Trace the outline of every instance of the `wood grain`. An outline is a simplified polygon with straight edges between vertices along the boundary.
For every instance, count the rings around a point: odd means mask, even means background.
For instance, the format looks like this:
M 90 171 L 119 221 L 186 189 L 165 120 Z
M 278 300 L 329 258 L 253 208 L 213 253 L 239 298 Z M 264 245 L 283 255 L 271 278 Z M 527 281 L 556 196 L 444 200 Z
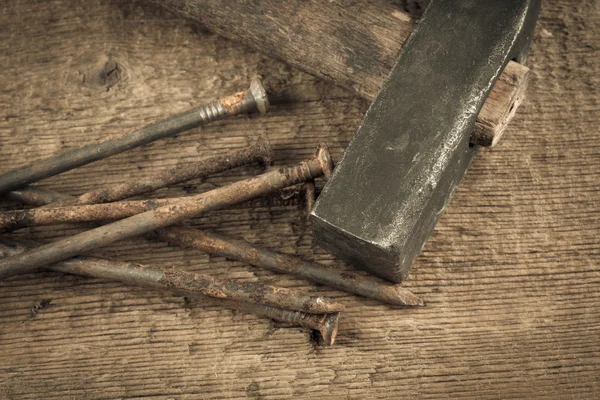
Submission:
M 137 238 L 98 251 L 95 255 L 161 266 L 173 265 L 192 271 L 307 290 L 326 295 L 347 305 L 334 348 L 317 347 L 305 330 L 278 326 L 266 320 L 106 281 L 42 272 L 15 277 L 0 283 L 0 399 L 101 399 L 312 398 L 355 399 L 370 398 L 595 399 L 600 388 L 600 213 L 599 76 L 600 18 L 595 1 L 545 0 L 529 59 L 532 70 L 529 92 L 504 138 L 494 150 L 480 152 L 414 267 L 406 286 L 426 300 L 426 308 L 398 309 L 234 262 Z M 5 170 L 53 153 L 136 127 L 246 86 L 253 73 L 262 74 L 278 101 L 269 114 L 222 121 L 43 181 L 41 186 L 75 195 L 99 186 L 145 175 L 247 145 L 260 133 L 268 135 L 276 150 L 276 165 L 289 164 L 310 156 L 320 141 L 327 141 L 337 159 L 358 125 L 368 104 L 353 95 L 140 2 L 64 0 L 22 0 L 0 4 L 0 170 Z M 264 201 L 216 212 L 188 222 L 198 227 L 349 270 L 313 244 L 298 195 L 277 203 Z M 259 173 L 259 167 L 249 166 L 156 193 L 161 197 L 195 193 Z M 48 241 L 78 231 L 73 226 L 21 230 L 21 235 Z
M 389 74 L 401 51 L 403 45 L 414 29 L 417 22 L 407 13 L 385 0 L 349 0 L 317 1 L 291 0 L 283 2 L 276 0 L 235 1 L 203 0 L 150 0 L 181 16 L 195 21 L 229 39 L 240 42 L 313 75 L 354 91 L 366 99 L 372 100 Z M 526 66 L 510 61 L 494 86 L 479 113 L 477 121 L 470 142 L 486 146 L 496 145 L 519 105 L 527 85 L 529 70 Z

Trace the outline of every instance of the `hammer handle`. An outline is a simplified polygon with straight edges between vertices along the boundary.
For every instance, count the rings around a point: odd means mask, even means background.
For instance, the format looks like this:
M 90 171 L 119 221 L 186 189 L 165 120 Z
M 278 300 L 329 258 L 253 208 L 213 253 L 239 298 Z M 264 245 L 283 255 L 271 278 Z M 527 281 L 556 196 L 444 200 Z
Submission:
M 384 0 L 336 0 L 332 1 L 280 0 L 150 0 L 178 14 L 199 22 L 210 30 L 228 38 L 245 44 L 313 75 L 354 91 L 365 99 L 372 100 L 391 69 L 404 43 L 411 33 L 415 23 L 411 16 Z M 487 146 L 495 144 L 520 103 L 527 81 L 529 68 L 512 61 L 498 81 L 481 111 L 472 136 L 472 142 Z

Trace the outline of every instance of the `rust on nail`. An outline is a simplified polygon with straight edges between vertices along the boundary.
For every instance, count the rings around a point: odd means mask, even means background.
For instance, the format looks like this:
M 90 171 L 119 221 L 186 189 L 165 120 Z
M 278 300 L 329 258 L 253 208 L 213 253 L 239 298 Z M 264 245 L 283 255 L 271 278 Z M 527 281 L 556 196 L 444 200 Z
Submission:
M 388 304 L 403 306 L 420 306 L 424 304 L 423 300 L 398 284 L 393 284 L 371 276 L 366 276 L 340 271 L 322 264 L 307 261 L 294 256 L 274 252 L 243 241 L 226 238 L 210 233 L 191 228 L 177 227 L 170 227 L 156 231 L 157 238 L 172 244 L 196 249 L 214 255 L 222 256 L 279 272 L 287 273 L 319 283 L 337 289 L 375 299 Z
M 318 296 L 311 296 L 299 291 L 252 282 L 240 282 L 229 279 L 218 279 L 208 275 L 192 273 L 175 269 L 165 269 L 158 281 L 160 285 L 183 294 L 199 293 L 218 298 L 225 298 L 252 303 L 269 305 L 269 306 L 316 314 L 342 311 L 343 306 L 339 304 Z
M 264 165 L 272 164 L 273 157 L 273 150 L 266 136 L 260 136 L 255 144 L 230 153 L 205 159 L 198 162 L 185 164 L 170 170 L 157 173 L 148 178 L 131 180 L 131 181 L 94 190 L 86 193 L 78 197 L 60 201 L 50 205 L 54 207 L 72 205 L 84 205 L 113 202 L 150 192 L 194 179 L 203 179 L 213 174 L 221 172 L 254 162 L 258 162 Z
M 229 114 L 234 115 L 240 113 L 240 109 L 245 98 L 246 92 L 239 92 L 232 95 L 219 99 L 221 105 Z
M 302 162 L 294 167 L 282 168 L 220 188 L 194 196 L 177 198 L 129 201 L 120 201 L 111 203 L 55 207 L 51 205 L 31 210 L 19 210 L 0 212 L 0 231 L 6 232 L 29 226 L 47 225 L 65 223 L 115 220 L 154 210 L 161 207 L 169 207 L 155 213 L 155 217 L 175 213 L 184 203 L 188 209 L 194 209 L 198 205 L 208 203 L 215 207 L 220 208 L 241 202 L 238 198 L 249 200 L 264 194 L 268 194 L 294 184 L 301 183 L 324 174 L 321 160 L 323 152 L 328 152 L 321 146 L 316 156 L 311 160 Z
M 182 294 L 179 288 L 177 284 L 165 285 L 159 281 L 167 270 L 161 268 L 149 267 L 121 261 L 88 257 L 77 257 L 60 262 L 49 267 L 52 270 L 64 273 L 114 280 L 129 284 L 146 287 L 166 289 L 177 294 Z M 239 310 L 246 313 L 250 313 L 278 321 L 304 327 L 318 331 L 322 337 L 325 345 L 333 345 L 337 334 L 340 313 L 336 312 L 325 314 L 311 314 L 274 307 L 262 304 L 249 303 L 224 297 L 211 297 L 199 292 L 189 292 L 195 288 L 183 284 L 187 292 L 183 294 L 200 300 L 207 304 L 215 304 Z M 0 238 L 0 257 L 9 257 L 20 253 L 37 244 L 12 239 Z M 193 281 L 194 277 L 188 277 L 186 281 Z M 187 272 L 179 271 L 185 274 L 194 274 Z

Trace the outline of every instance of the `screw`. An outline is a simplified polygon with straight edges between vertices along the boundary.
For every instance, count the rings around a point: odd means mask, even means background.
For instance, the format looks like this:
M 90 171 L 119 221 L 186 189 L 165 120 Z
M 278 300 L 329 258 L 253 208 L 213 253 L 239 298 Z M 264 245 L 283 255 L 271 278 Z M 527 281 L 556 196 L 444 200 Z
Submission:
M 140 266 L 136 264 L 113 260 L 88 257 L 76 257 L 50 266 L 49 269 L 64 273 L 116 280 L 129 284 L 140 286 L 158 287 L 181 295 L 179 288 L 161 283 L 159 278 L 164 269 Z M 265 305 L 235 301 L 228 298 L 215 298 L 196 292 L 183 291 L 188 295 L 201 300 L 205 303 L 222 305 L 231 308 L 269 318 L 275 320 L 305 327 L 319 331 L 324 340 L 324 344 L 333 345 L 336 336 L 340 314 L 336 312 L 325 314 L 309 314 L 297 311 L 292 311 Z M 31 246 L 30 242 L 19 241 L 2 238 L 0 242 L 0 257 L 12 256 L 21 253 Z M 193 274 L 181 272 L 187 275 L 187 281 L 193 281 Z
M 249 89 L 221 99 L 207 105 L 180 113 L 163 120 L 135 130 L 115 138 L 111 138 L 99 143 L 91 144 L 64 152 L 10 171 L 0 175 L 0 193 L 5 193 L 23 186 L 90 163 L 163 138 L 175 135 L 179 133 L 219 119 L 245 112 L 266 112 L 269 104 L 265 91 L 258 79 L 253 79 Z
M 175 224 L 187 218 L 195 217 L 204 212 L 219 209 L 276 191 L 282 188 L 304 182 L 317 177 L 330 174 L 332 167 L 332 160 L 325 145 L 321 145 L 313 159 L 301 162 L 295 166 L 279 169 L 201 194 L 184 198 L 176 202 L 106 225 L 39 247 L 28 252 L 4 259 L 0 261 L 0 279 L 20 273 L 24 273 L 46 265 L 61 261 L 123 239 L 151 232 L 156 229 Z M 113 206 L 120 203 L 111 203 L 107 205 L 91 205 L 61 208 L 70 212 L 79 207 L 85 208 Z M 110 219 L 110 216 L 102 215 L 99 219 Z
M 293 256 L 274 252 L 263 248 L 258 247 L 244 241 L 235 240 L 194 229 L 179 227 L 171 227 L 158 230 L 157 235 L 159 239 L 177 245 L 197 249 L 210 254 L 220 256 L 283 273 L 287 273 L 338 289 L 378 300 L 393 305 L 414 306 L 423 305 L 422 299 L 399 285 L 389 283 L 377 278 L 364 276 L 336 270 L 322 264 L 312 263 Z

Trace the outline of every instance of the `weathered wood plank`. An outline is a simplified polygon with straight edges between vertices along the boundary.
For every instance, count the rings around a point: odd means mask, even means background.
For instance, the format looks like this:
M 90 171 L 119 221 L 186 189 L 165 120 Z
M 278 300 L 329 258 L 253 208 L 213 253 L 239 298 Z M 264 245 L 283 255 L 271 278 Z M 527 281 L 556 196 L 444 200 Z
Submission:
M 305 330 L 280 327 L 260 318 L 186 302 L 180 298 L 114 283 L 44 272 L 20 276 L 0 282 L 0 399 L 202 398 L 259 398 L 270 399 L 311 397 L 350 398 L 595 398 L 600 387 L 600 274 L 600 226 L 599 103 L 599 18 L 594 1 L 546 0 L 531 52 L 532 80 L 528 95 L 501 144 L 492 151 L 483 151 L 472 166 L 410 275 L 407 287 L 424 297 L 428 306 L 416 310 L 395 309 L 272 272 L 138 238 L 98 251 L 99 255 L 305 289 L 324 294 L 347 304 L 336 346 L 329 348 L 316 347 Z M 139 2 L 62 0 L 43 2 L 25 0 L 0 5 L 0 170 L 141 125 L 244 86 L 252 74 L 260 73 L 279 100 L 269 115 L 226 120 L 44 181 L 43 186 L 75 195 L 101 185 L 142 176 L 245 145 L 254 135 L 267 134 L 275 146 L 277 164 L 292 163 L 309 156 L 320 141 L 327 141 L 337 158 L 359 123 L 368 104 L 350 94 Z M 328 264 L 334 259 L 314 245 L 296 196 L 279 204 L 256 203 L 210 214 L 190 222 L 199 227 Z M 156 196 L 176 196 L 203 191 L 259 172 L 252 166 L 160 192 Z M 21 234 L 48 240 L 76 232 L 72 227 L 26 229 Z M 45 299 L 53 301 L 32 315 L 31 309 Z M 112 79 L 101 72 L 114 69 L 114 62 L 121 68 Z

